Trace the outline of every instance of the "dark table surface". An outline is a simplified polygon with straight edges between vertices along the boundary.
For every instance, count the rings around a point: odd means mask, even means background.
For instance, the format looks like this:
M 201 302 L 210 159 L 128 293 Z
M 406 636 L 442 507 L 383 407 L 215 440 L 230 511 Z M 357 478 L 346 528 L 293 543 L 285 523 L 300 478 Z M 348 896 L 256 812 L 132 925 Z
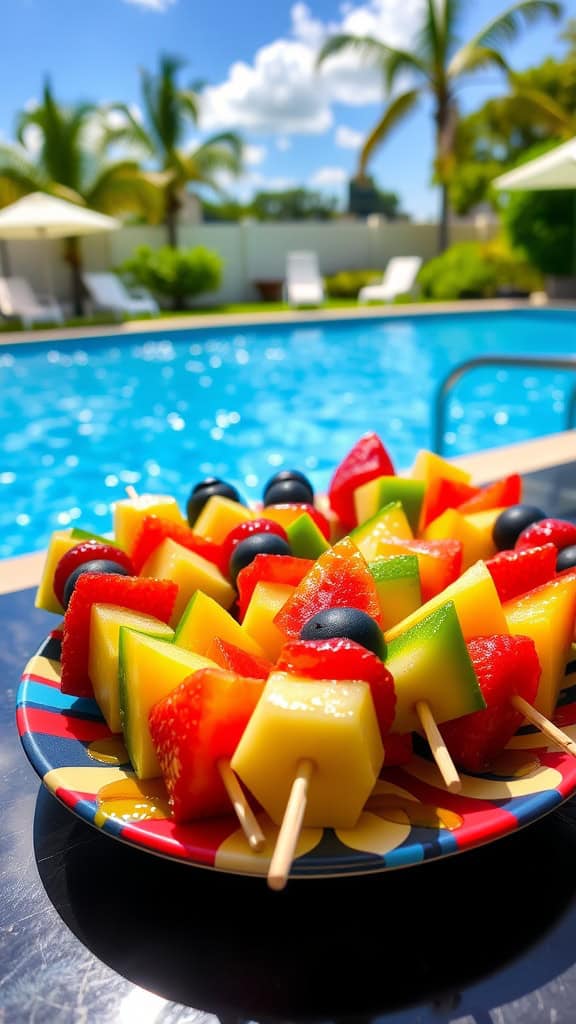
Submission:
M 23 667 L 56 620 L 33 609 L 33 591 L 26 590 L 0 597 L 0 820 L 0 1022 L 45 1024 L 167 1024 L 218 1019 L 223 1022 L 348 1021 L 352 1024 L 377 1020 L 431 1024 L 500 1024 L 548 1021 L 555 1024 L 576 1023 L 576 798 L 525 830 L 479 850 L 402 871 L 366 878 L 292 882 L 283 893 L 270 893 L 261 879 L 238 878 L 169 862 L 123 845 L 80 821 L 44 790 L 20 747 L 14 723 L 15 693 Z M 550 513 L 576 517 L 576 465 L 531 475 L 525 496 Z

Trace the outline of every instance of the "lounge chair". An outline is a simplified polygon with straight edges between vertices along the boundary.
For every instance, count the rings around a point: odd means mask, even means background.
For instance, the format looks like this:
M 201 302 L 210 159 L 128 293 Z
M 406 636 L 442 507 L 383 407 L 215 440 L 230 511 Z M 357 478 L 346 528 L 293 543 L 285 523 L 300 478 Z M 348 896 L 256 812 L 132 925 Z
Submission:
M 418 257 L 395 257 L 389 261 L 381 282 L 378 284 L 366 286 L 360 289 L 358 296 L 358 302 L 380 301 L 384 302 L 390 301 L 399 295 L 411 293 L 414 289 L 418 272 L 422 264 L 422 259 Z
M 63 319 L 62 309 L 53 297 L 36 295 L 26 278 L 16 277 L 0 277 L 0 313 L 5 317 L 19 319 L 26 328 L 39 321 L 49 321 L 61 323 Z
M 319 271 L 317 255 L 313 252 L 288 252 L 286 262 L 285 299 L 292 306 L 311 306 L 321 304 L 324 300 L 324 288 L 323 279 Z
M 119 277 L 112 273 L 106 272 L 91 273 L 83 273 L 82 280 L 92 303 L 97 310 L 108 311 L 121 315 L 126 314 L 155 314 L 159 313 L 159 307 L 155 299 L 143 289 L 128 290 Z

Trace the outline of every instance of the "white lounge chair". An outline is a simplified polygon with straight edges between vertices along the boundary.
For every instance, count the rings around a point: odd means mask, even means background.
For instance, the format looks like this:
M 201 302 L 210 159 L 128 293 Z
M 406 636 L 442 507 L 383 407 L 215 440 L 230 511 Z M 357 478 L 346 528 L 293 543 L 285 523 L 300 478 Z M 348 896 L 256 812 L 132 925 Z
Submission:
M 288 252 L 286 263 L 285 296 L 287 302 L 294 306 L 311 306 L 321 304 L 324 300 L 324 286 L 323 279 L 319 271 L 317 255 L 313 252 Z
M 63 319 L 63 313 L 57 301 L 51 296 L 40 296 L 36 295 L 26 278 L 16 277 L 0 277 L 0 313 L 6 317 L 19 319 L 26 328 L 36 322 L 43 321 L 49 321 L 61 323 Z
M 106 272 L 88 272 L 83 274 L 82 280 L 92 303 L 97 310 L 104 310 L 113 312 L 119 315 L 144 313 L 155 314 L 159 313 L 159 307 L 155 299 L 143 289 L 128 290 L 119 277 L 112 273 Z
M 384 302 L 390 301 L 399 295 L 411 293 L 414 289 L 417 275 L 422 264 L 422 259 L 418 257 L 395 257 L 389 261 L 381 282 L 377 284 L 366 286 L 360 289 L 358 296 L 358 302 L 380 301 Z

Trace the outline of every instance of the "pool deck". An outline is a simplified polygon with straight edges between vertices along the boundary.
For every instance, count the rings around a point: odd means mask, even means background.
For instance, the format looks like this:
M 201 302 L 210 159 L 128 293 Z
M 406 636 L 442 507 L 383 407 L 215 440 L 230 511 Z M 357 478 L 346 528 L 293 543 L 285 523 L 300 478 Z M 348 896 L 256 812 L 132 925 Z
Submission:
M 576 431 L 569 431 L 478 453 L 456 457 L 450 461 L 470 471 L 474 483 L 481 484 L 513 472 L 524 474 L 571 462 L 576 463 Z M 0 594 L 14 593 L 38 584 L 44 562 L 45 552 L 41 551 L 0 561 Z
M 47 329 L 0 333 L 0 346 L 37 342 L 88 339 L 94 337 L 129 337 L 135 334 L 165 331 L 185 330 L 189 331 L 228 326 L 232 327 L 353 320 L 362 320 L 433 315 L 544 309 L 576 309 L 576 303 L 568 301 L 557 302 L 546 300 L 495 299 L 491 300 L 462 300 L 455 302 L 411 303 L 397 305 L 375 304 L 353 307 L 313 308 L 266 312 L 181 314 L 173 317 L 152 318 L 108 323 L 84 327 L 63 328 L 59 327 Z

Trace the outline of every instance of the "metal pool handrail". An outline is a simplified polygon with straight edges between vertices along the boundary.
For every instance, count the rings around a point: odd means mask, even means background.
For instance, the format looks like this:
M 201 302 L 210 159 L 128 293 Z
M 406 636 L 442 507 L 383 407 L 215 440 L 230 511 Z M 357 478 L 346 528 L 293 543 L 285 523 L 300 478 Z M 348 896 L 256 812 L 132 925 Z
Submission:
M 436 393 L 434 411 L 434 451 L 442 455 L 445 426 L 445 402 L 448 395 L 459 380 L 469 371 L 480 367 L 489 366 L 499 367 L 504 366 L 570 370 L 576 372 L 576 357 L 544 357 L 487 355 L 472 358 L 463 362 L 456 367 L 443 379 Z M 576 414 L 576 385 L 572 391 L 567 410 L 566 428 L 570 429 L 574 422 Z

